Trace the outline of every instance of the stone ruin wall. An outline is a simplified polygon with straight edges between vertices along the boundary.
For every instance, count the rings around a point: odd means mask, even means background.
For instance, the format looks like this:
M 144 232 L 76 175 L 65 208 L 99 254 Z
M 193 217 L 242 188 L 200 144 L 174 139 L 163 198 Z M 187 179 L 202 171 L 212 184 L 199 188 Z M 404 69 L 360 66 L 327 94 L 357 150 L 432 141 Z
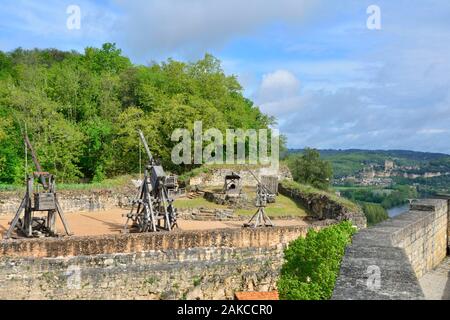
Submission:
M 276 289 L 276 283 L 283 260 L 283 250 L 289 242 L 307 233 L 308 227 L 279 227 L 253 230 L 245 229 L 232 229 L 213 231 L 138 234 L 92 237 L 70 237 L 62 239 L 9 240 L 0 242 L 0 299 L 233 299 L 235 291 L 270 291 Z
M 190 179 L 189 184 L 191 186 L 199 186 L 200 188 L 205 187 L 223 187 L 224 183 L 225 176 L 229 174 L 232 171 L 238 174 L 241 178 L 241 182 L 242 186 L 256 187 L 257 182 L 254 178 L 251 173 L 246 170 L 240 170 L 234 171 L 230 169 L 213 169 L 207 173 L 202 173 L 197 176 Z M 288 168 L 281 165 L 278 170 L 270 167 L 263 167 L 256 169 L 252 169 L 253 173 L 260 179 L 261 176 L 277 176 L 279 181 L 286 180 L 284 179 L 292 180 L 292 176 Z
M 130 206 L 131 202 L 137 193 L 137 189 L 128 188 L 124 188 L 124 190 L 103 190 L 81 191 L 60 191 L 57 193 L 59 201 L 64 212 L 67 213 L 83 211 L 100 211 L 112 209 L 117 207 L 122 208 Z M 19 207 L 25 192 L 26 191 L 18 191 L 16 192 L 0 192 L 0 215 L 14 215 Z
M 315 218 L 325 220 L 331 219 L 339 221 L 349 220 L 360 229 L 366 228 L 367 224 L 367 220 L 364 214 L 361 210 L 350 210 L 340 203 L 334 200 L 326 194 L 307 194 L 297 191 L 299 190 L 284 187 L 282 183 L 279 186 L 279 192 L 284 195 L 293 199 L 299 203 L 309 211 Z

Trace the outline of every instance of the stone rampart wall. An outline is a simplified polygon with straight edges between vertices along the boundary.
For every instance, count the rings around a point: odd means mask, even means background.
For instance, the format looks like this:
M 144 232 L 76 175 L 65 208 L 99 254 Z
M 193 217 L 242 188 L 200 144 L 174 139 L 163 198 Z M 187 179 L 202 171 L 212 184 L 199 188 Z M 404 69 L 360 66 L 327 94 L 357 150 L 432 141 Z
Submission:
M 448 200 L 417 200 L 412 203 L 409 211 L 399 216 L 381 223 L 371 228 L 360 231 L 353 239 L 353 243 L 346 251 L 333 295 L 333 299 L 423 299 L 424 296 L 419 284 L 418 279 L 441 263 L 447 253 L 448 241 L 447 237 L 448 225 Z
M 231 229 L 215 231 L 182 232 L 122 235 L 95 237 L 71 237 L 59 239 L 9 240 L 0 242 L 0 299 L 233 299 L 235 291 L 270 291 L 276 289 L 276 283 L 283 260 L 283 250 L 289 242 L 307 233 L 309 227 L 278 227 L 253 230 L 245 229 Z M 320 225 L 313 228 L 321 229 Z

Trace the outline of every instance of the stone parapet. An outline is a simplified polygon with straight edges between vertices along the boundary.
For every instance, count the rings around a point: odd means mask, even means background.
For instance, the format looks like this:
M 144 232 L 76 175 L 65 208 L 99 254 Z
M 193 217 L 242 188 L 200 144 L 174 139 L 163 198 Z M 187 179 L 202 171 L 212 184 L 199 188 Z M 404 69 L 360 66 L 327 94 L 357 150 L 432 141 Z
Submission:
M 233 299 L 236 291 L 276 291 L 276 284 L 283 261 L 283 252 L 289 242 L 306 235 L 309 228 L 319 229 L 327 225 L 325 224 L 310 226 L 279 227 L 259 229 L 229 229 L 213 231 L 174 232 L 137 234 L 91 237 L 71 237 L 60 239 L 31 239 L 0 241 L 0 299 Z
M 412 201 L 409 211 L 399 216 L 381 223 L 371 228 L 363 230 L 354 236 L 352 244 L 347 249 L 341 265 L 340 275 L 337 280 L 334 292 L 333 299 L 361 299 L 365 300 L 378 299 L 423 299 L 424 296 L 418 281 L 420 277 L 440 264 L 447 254 L 448 208 L 448 200 L 428 199 Z
M 269 247 L 288 243 L 301 236 L 305 236 L 310 227 L 304 226 L 291 226 L 289 227 L 279 227 L 256 229 L 232 229 L 189 231 L 182 231 L 151 233 L 128 234 L 78 237 L 74 236 L 56 239 L 54 238 L 34 239 L 4 240 L 0 241 L 0 256 L 45 258 L 56 257 L 87 256 L 101 254 L 114 254 L 143 252 L 172 249 L 183 250 L 199 247 L 219 248 L 224 247 Z

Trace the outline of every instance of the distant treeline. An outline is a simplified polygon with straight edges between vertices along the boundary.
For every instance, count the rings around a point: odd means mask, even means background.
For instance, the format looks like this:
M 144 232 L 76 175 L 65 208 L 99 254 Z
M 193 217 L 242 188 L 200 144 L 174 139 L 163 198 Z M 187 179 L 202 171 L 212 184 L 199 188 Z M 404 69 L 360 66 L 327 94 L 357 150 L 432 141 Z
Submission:
M 418 169 L 410 169 L 406 171 L 409 173 L 418 174 L 422 174 L 426 172 L 450 171 L 450 155 L 439 153 L 432 153 L 401 150 L 368 150 L 351 149 L 347 150 L 318 150 L 322 159 L 330 161 L 333 167 L 334 178 L 340 178 L 355 175 L 363 170 L 364 166 L 371 164 L 376 164 L 383 167 L 385 160 L 393 160 L 397 166 L 413 167 L 418 166 Z M 304 153 L 304 149 L 289 149 L 287 153 L 292 154 Z
M 414 179 L 408 179 L 400 177 L 395 177 L 394 180 L 396 184 L 408 185 L 416 188 L 420 197 L 425 197 L 434 196 L 440 194 L 450 194 L 450 175 L 443 175 L 438 177 L 428 178 L 424 178 L 422 177 Z
M 418 197 L 417 191 L 415 187 L 406 185 L 397 185 L 390 189 L 378 189 L 374 187 L 358 187 L 345 189 L 340 191 L 341 195 L 353 201 L 358 202 L 366 202 L 373 203 L 381 205 L 384 209 L 388 209 L 408 203 L 408 199 L 414 199 Z
M 203 121 L 203 128 L 218 128 L 224 132 L 228 128 L 257 129 L 268 128 L 275 120 L 260 112 L 259 108 L 243 96 L 243 90 L 236 77 L 225 75 L 218 60 L 210 55 L 205 55 L 204 59 L 191 63 L 180 62 L 171 59 L 162 63 L 153 63 L 149 66 L 133 65 L 114 44 L 106 44 L 99 48 L 86 48 L 84 54 L 54 50 L 27 50 L 19 49 L 6 53 L 0 51 L 0 183 L 20 183 L 24 176 L 24 149 L 21 134 L 26 130 L 37 152 L 43 168 L 54 173 L 64 182 L 91 181 L 100 181 L 106 177 L 139 171 L 139 145 L 136 129 L 141 128 L 149 141 L 150 148 L 168 169 L 179 172 L 188 171 L 192 167 L 174 167 L 170 160 L 171 151 L 176 142 L 171 142 L 171 134 L 175 128 L 193 128 L 194 121 Z
M 382 221 L 388 218 L 388 214 L 387 210 L 399 206 L 409 203 L 409 199 L 413 199 L 418 198 L 419 194 L 415 186 L 401 185 L 397 185 L 389 189 L 382 189 L 375 187 L 361 187 L 345 188 L 340 191 L 341 195 L 360 205 L 364 212 L 369 225 L 373 225 Z

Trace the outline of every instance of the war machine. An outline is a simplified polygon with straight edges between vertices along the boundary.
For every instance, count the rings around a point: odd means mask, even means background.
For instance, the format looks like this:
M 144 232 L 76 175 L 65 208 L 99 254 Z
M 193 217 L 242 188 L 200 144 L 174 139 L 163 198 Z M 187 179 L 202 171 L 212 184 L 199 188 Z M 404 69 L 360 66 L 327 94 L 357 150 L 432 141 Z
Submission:
M 15 230 L 18 235 L 28 237 L 54 237 L 58 236 L 56 228 L 56 215 L 60 217 L 63 226 L 65 230 L 66 235 L 71 235 L 70 231 L 63 212 L 56 195 L 56 185 L 55 176 L 47 172 L 43 172 L 39 162 L 27 135 L 25 133 L 24 138 L 26 146 L 30 151 L 34 163 L 37 171 L 27 176 L 27 183 L 25 195 L 15 215 L 5 236 L 5 240 L 10 238 Z M 39 212 L 47 212 L 47 216 L 34 216 Z M 22 213 L 24 213 L 21 219 Z
M 166 175 L 162 165 L 152 156 L 146 139 L 142 131 L 138 129 L 138 134 L 147 154 L 149 160 L 144 172 L 144 178 L 139 188 L 138 198 L 133 201 L 131 210 L 127 215 L 127 220 L 124 227 L 125 233 L 132 229 L 137 232 L 146 232 L 171 231 L 177 227 L 176 210 L 173 205 L 174 200 L 169 195 L 169 191 L 175 183 L 173 177 Z M 129 227 L 131 222 L 131 229 Z
M 267 207 L 268 202 L 274 202 L 275 200 L 272 201 L 272 197 L 275 198 L 275 196 L 271 190 L 263 183 L 259 180 L 255 174 L 248 168 L 247 169 L 251 174 L 257 183 L 256 196 L 255 206 L 257 207 L 257 211 L 248 222 L 243 225 L 243 227 L 253 228 L 266 227 L 274 227 L 274 225 L 270 219 L 265 212 L 265 207 Z

